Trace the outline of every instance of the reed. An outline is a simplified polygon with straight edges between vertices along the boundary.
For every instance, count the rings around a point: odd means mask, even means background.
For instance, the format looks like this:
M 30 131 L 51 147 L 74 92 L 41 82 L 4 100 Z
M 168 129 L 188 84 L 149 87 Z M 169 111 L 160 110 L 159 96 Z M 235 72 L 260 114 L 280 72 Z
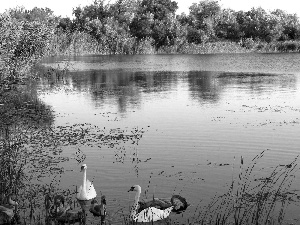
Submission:
M 197 224 L 216 224 L 220 225 L 233 224 L 237 225 L 244 224 L 263 224 L 267 225 L 272 224 L 282 224 L 284 220 L 286 211 L 289 204 L 293 202 L 297 196 L 295 192 L 291 191 L 291 186 L 295 178 L 295 175 L 298 170 L 298 156 L 289 164 L 276 166 L 270 174 L 265 176 L 262 170 L 258 171 L 257 168 L 259 160 L 263 157 L 265 152 L 263 152 L 254 158 L 248 167 L 244 168 L 242 157 L 239 167 L 239 173 L 237 178 L 233 179 L 228 190 L 225 194 L 215 197 L 208 206 L 204 207 L 198 216 Z
M 243 53 L 252 51 L 235 42 L 209 42 L 201 44 L 187 43 L 178 41 L 173 45 L 163 46 L 158 49 L 155 49 L 153 38 L 146 38 L 138 41 L 134 38 L 127 38 L 127 40 L 111 42 L 108 40 L 98 40 L 92 37 L 91 35 L 84 32 L 75 32 L 71 33 L 58 31 L 54 36 L 50 45 L 49 55 L 75 55 L 98 54 L 106 55 L 113 54 L 204 54 L 227 53 Z
M 261 52 L 300 52 L 300 41 L 292 40 L 288 40 L 290 41 L 279 41 L 267 43 L 262 43 L 257 45 L 255 49 L 256 51 Z
M 206 54 L 225 53 L 243 53 L 250 52 L 250 51 L 243 47 L 238 43 L 234 42 L 223 42 L 219 41 L 221 42 L 208 42 L 200 44 L 197 45 L 192 43 L 183 45 L 178 48 L 177 52 L 184 54 Z
M 51 41 L 48 53 L 47 54 L 52 56 L 57 55 L 81 55 L 98 54 L 102 55 L 123 54 L 154 54 L 155 52 L 153 45 L 153 40 L 150 38 L 146 38 L 142 40 L 138 41 L 132 37 L 128 37 L 123 40 L 117 40 L 111 41 L 108 37 L 104 37 L 100 40 L 95 39 L 93 36 L 87 33 L 83 32 L 76 31 L 71 33 L 69 32 L 63 32 L 58 29 Z

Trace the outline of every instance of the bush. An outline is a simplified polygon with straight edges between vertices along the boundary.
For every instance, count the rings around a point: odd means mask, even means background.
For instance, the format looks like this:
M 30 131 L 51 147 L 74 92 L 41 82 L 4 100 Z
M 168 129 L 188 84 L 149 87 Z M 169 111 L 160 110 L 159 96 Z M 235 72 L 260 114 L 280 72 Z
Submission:
M 5 14 L 0 14 L 0 46 L 2 58 L 2 63 L 0 66 L 1 78 L 5 77 L 10 76 L 18 77 L 24 75 L 31 67 L 33 65 L 47 53 L 49 46 L 49 44 L 53 34 L 53 30 L 51 26 L 42 22 L 32 21 L 34 22 L 23 21 L 19 21 L 11 17 L 8 13 L 3 13 Z

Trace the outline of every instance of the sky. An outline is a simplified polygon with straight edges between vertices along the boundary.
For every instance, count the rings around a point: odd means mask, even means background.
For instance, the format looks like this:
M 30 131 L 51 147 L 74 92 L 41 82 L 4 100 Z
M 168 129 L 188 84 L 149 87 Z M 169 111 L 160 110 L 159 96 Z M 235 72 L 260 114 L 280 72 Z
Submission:
M 80 5 L 83 6 L 92 4 L 93 0 L 1 0 L 0 9 L 0 13 L 4 12 L 6 9 L 11 8 L 18 6 L 23 6 L 27 9 L 31 9 L 34 7 L 38 7 L 43 8 L 47 7 L 54 11 L 54 15 L 65 17 L 65 16 L 72 17 L 72 8 L 76 7 Z M 245 11 L 249 10 L 253 7 L 261 7 L 266 10 L 282 9 L 288 13 L 296 13 L 300 17 L 300 0 L 219 0 L 219 4 L 220 4 L 222 8 L 230 8 L 236 11 L 241 10 Z M 179 9 L 177 10 L 177 14 L 184 12 L 188 14 L 190 6 L 194 3 L 197 3 L 201 0 L 174 0 L 178 3 Z M 108 2 L 109 0 L 105 1 Z M 113 2 L 113 0 L 110 1 Z

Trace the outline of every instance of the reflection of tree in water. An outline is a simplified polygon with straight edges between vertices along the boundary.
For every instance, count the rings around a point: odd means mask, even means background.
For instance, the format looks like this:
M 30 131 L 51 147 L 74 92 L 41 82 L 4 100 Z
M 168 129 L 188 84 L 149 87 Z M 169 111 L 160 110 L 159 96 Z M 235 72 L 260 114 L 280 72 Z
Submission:
M 191 95 L 193 99 L 197 99 L 204 102 L 216 102 L 219 100 L 220 96 L 220 89 L 219 85 L 217 81 L 217 74 L 216 72 L 204 71 L 191 71 L 189 72 L 188 73 L 188 79 L 190 94 Z
M 92 98 L 96 105 L 100 105 L 104 102 L 117 102 L 120 112 L 126 112 L 130 108 L 135 108 L 140 106 L 142 101 L 143 92 L 151 93 L 167 91 L 171 89 L 173 85 L 177 83 L 177 75 L 171 72 L 162 71 L 158 72 L 136 72 L 117 70 L 109 71 L 103 70 L 105 71 L 94 71 L 84 72 L 72 73 L 73 85 L 76 91 L 87 90 L 92 93 Z
M 272 94 L 271 90 L 286 89 L 297 89 L 297 78 L 295 75 L 273 74 L 251 73 L 235 73 L 223 72 L 197 71 L 189 72 L 188 75 L 189 87 L 191 92 L 191 96 L 196 99 L 206 102 L 216 102 L 219 100 L 221 91 L 228 87 L 236 86 L 238 88 L 242 90 L 246 90 L 252 94 L 256 94 L 258 95 L 268 93 Z
M 255 94 L 272 93 L 271 89 L 272 90 L 283 89 L 288 89 L 293 90 L 297 89 L 297 75 L 277 74 L 255 73 L 225 73 L 220 73 L 218 76 L 218 80 L 221 86 L 228 86 L 237 85 L 242 88 L 250 91 Z

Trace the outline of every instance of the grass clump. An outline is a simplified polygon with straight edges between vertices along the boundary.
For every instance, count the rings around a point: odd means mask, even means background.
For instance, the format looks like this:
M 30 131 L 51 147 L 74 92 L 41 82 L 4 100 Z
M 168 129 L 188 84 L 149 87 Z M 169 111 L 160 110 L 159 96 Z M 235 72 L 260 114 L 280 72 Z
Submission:
M 233 224 L 237 225 L 246 224 L 266 225 L 273 224 L 283 224 L 287 208 L 290 204 L 298 199 L 298 197 L 296 193 L 290 190 L 293 182 L 295 178 L 295 174 L 298 170 L 298 156 L 290 164 L 284 165 L 277 165 L 269 175 L 263 176 L 265 168 L 257 171 L 256 169 L 258 161 L 263 157 L 265 152 L 262 152 L 253 159 L 248 167 L 244 169 L 243 166 L 243 158 L 241 158 L 241 162 L 237 179 L 233 179 L 227 192 L 220 196 L 215 197 L 211 202 L 199 215 L 197 224 L 216 224 L 220 225 Z

